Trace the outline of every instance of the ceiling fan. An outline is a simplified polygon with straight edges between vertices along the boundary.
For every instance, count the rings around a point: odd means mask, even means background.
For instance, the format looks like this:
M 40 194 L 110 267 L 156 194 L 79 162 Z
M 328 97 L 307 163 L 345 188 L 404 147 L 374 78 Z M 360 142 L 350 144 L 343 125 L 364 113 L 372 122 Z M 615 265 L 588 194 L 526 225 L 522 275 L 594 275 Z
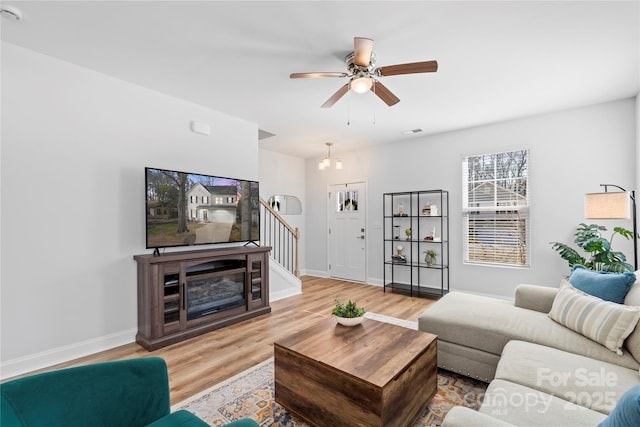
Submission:
M 321 107 L 328 108 L 332 106 L 351 89 L 357 93 L 364 93 L 370 90 L 390 107 L 401 101 L 385 86 L 375 78 L 405 74 L 436 72 L 438 68 L 437 61 L 427 61 L 394 65 L 381 67 L 376 67 L 377 56 L 373 50 L 373 40 L 368 38 L 354 37 L 354 51 L 347 55 L 345 59 L 348 72 L 319 72 L 297 73 L 290 74 L 290 78 L 344 77 L 350 77 L 349 82 L 343 86 L 328 99 Z

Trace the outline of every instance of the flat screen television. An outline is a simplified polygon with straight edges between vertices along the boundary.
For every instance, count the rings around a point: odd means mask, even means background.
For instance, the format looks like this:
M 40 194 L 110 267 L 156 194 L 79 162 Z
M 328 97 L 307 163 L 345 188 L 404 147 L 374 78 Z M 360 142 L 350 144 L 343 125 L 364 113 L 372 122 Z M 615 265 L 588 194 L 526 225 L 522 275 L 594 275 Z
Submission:
M 260 221 L 259 185 L 257 181 L 245 180 L 145 167 L 146 229 L 146 247 L 155 249 L 171 247 L 240 242 L 259 242 Z

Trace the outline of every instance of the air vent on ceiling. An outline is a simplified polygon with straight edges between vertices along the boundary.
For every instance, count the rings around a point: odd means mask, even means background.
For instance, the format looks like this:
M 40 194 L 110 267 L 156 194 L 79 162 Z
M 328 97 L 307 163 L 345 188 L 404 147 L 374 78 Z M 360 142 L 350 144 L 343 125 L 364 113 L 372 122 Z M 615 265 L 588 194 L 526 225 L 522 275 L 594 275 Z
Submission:
M 402 134 L 407 135 L 415 134 L 423 132 L 423 130 L 419 128 L 415 128 L 415 129 L 406 130 L 402 131 Z

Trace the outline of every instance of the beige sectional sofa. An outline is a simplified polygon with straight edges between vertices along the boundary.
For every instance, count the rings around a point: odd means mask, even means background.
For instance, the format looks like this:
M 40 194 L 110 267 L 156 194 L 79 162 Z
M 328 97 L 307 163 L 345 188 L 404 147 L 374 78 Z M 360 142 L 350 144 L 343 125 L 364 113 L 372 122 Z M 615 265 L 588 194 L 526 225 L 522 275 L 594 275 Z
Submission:
M 510 425 L 527 426 L 595 426 L 605 419 L 625 392 L 640 382 L 640 327 L 635 324 L 630 327 L 633 331 L 624 341 L 624 346 L 617 352 L 553 320 L 549 315 L 560 289 L 533 285 L 518 285 L 513 301 L 455 292 L 448 293 L 419 317 L 419 329 L 438 335 L 438 365 L 442 368 L 490 383 L 479 412 L 458 406 L 450 411 L 445 420 L 444 426 Z M 625 306 L 640 306 L 640 285 L 637 281 L 631 288 L 624 301 Z

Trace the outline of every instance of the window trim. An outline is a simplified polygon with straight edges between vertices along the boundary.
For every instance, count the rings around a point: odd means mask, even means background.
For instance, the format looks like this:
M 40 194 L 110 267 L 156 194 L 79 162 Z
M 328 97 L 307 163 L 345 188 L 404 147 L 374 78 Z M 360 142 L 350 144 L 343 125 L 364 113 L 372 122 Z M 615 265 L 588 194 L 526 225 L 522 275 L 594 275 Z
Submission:
M 531 154 L 529 148 L 516 148 L 488 153 L 484 153 L 462 156 L 462 216 L 463 264 L 478 266 L 488 266 L 506 268 L 531 268 L 532 247 L 531 242 L 530 176 L 530 164 Z M 489 214 L 496 213 L 492 218 L 500 219 L 499 213 L 520 212 L 524 221 L 524 236 L 525 254 L 523 263 L 505 262 L 494 259 L 473 260 L 469 257 L 474 254 L 470 249 L 470 222 L 475 214 L 485 213 Z M 487 156 L 494 156 L 494 160 L 499 155 L 514 152 L 525 152 L 526 166 L 524 173 L 509 178 L 499 177 L 496 172 L 490 179 L 484 180 L 470 181 L 469 170 L 469 161 L 475 158 Z M 524 180 L 526 187 L 526 193 L 522 203 L 503 206 L 499 206 L 500 200 L 497 196 L 497 190 L 494 189 L 493 206 L 469 206 L 470 194 L 470 183 L 488 182 L 498 186 L 498 182 L 506 179 Z M 489 245 L 495 245 L 496 236 L 495 228 L 490 235 L 495 240 Z M 513 230 L 517 231 L 522 230 L 523 225 L 516 225 Z M 495 171 L 498 163 L 493 161 Z M 520 238 L 516 237 L 514 242 L 518 242 Z M 491 217 L 486 219 L 490 221 Z

